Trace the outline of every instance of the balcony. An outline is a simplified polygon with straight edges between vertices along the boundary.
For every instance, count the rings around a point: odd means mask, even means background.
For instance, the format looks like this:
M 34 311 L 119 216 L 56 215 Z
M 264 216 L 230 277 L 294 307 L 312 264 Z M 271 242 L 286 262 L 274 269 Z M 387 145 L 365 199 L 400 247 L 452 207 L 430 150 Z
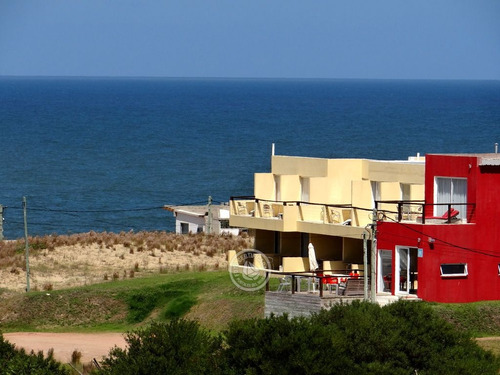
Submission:
M 230 198 L 231 218 L 231 225 L 258 229 L 280 231 L 292 231 L 322 234 L 356 238 L 360 238 L 366 224 L 371 221 L 371 209 L 356 208 L 349 205 L 337 205 L 319 204 L 296 201 L 274 201 L 258 199 L 252 196 Z
M 376 201 L 377 221 L 386 221 L 425 224 L 462 224 L 473 223 L 475 216 L 475 204 L 471 203 L 436 203 L 432 204 L 421 201 Z M 441 215 L 432 215 L 436 207 L 442 207 L 441 211 L 445 212 Z

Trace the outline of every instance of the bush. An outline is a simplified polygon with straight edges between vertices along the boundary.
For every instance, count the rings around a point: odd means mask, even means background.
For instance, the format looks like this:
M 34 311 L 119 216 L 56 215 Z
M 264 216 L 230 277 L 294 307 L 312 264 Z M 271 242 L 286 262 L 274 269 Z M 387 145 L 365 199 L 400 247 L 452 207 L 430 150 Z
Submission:
M 263 320 L 255 320 L 232 323 L 226 333 L 226 342 L 229 348 L 225 351 L 229 367 L 237 373 L 250 374 L 287 374 L 291 373 L 312 374 L 385 374 L 469 374 L 497 374 L 500 367 L 498 358 L 478 347 L 475 341 L 436 316 L 428 306 L 413 302 L 399 302 L 385 307 L 365 302 L 355 302 L 349 305 L 337 305 L 308 319 L 302 318 L 271 317 Z
M 331 374 L 336 365 L 340 368 L 349 367 L 348 359 L 342 356 L 341 352 L 336 353 L 330 341 L 336 337 L 334 326 L 327 326 L 323 327 L 306 318 L 299 318 L 289 319 L 285 316 L 273 317 L 265 319 L 257 319 L 233 322 L 225 333 L 227 348 L 225 352 L 228 366 L 239 374 Z M 345 373 L 341 371 L 337 374 Z
M 413 302 L 399 302 L 384 307 L 366 302 L 355 302 L 349 305 L 339 305 L 308 318 L 303 317 L 290 319 L 286 316 L 272 316 L 268 318 L 232 322 L 224 333 L 224 340 L 220 337 L 215 337 L 200 329 L 197 323 L 181 320 L 175 320 L 167 324 L 156 323 L 144 330 L 127 335 L 128 350 L 115 348 L 104 362 L 105 368 L 100 374 L 246 374 L 250 375 L 267 374 L 284 375 L 288 374 L 323 375 L 333 374 L 354 375 L 389 375 L 474 374 L 497 375 L 500 368 L 499 358 L 483 350 L 467 335 L 461 332 L 440 318 L 426 304 Z M 184 305 L 189 305 L 189 295 L 185 295 L 177 301 L 176 309 L 184 310 Z
M 101 370 L 96 371 L 97 374 L 117 374 L 121 375 L 134 374 L 167 374 L 171 375 L 190 374 L 215 374 L 222 373 L 221 363 L 222 341 L 220 337 L 214 337 L 202 329 L 195 322 L 183 320 L 175 320 L 168 323 L 154 323 L 148 328 L 127 334 L 126 339 L 128 348 L 124 350 L 116 347 L 111 350 L 109 357 L 104 359 Z
M 4 340 L 3 335 L 0 334 L 0 374 L 25 374 L 48 375 L 69 375 L 68 371 L 62 367 L 60 363 L 53 359 L 53 352 L 49 351 L 47 358 L 44 357 L 43 352 L 33 353 L 27 354 L 24 349 L 18 350 L 11 344 L 7 341 Z

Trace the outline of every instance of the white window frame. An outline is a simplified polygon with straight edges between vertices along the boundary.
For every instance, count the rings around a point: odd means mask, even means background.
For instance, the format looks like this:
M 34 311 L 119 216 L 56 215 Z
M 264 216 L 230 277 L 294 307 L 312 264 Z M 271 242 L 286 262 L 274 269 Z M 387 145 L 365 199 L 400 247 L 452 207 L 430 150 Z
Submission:
M 440 265 L 440 273 L 441 277 L 447 277 L 445 278 L 452 277 L 467 277 L 468 275 L 468 264 L 466 263 L 444 263 Z M 462 273 L 444 273 L 443 270 L 443 266 L 449 266 L 463 266 L 464 268 L 464 272 Z
M 458 208 L 459 212 L 458 218 L 465 218 L 467 209 L 467 178 L 448 176 L 434 176 L 434 203 L 449 203 L 454 208 Z M 450 180 L 450 202 L 438 202 L 438 179 L 446 180 Z M 465 202 L 458 202 L 454 201 L 454 181 L 458 181 L 456 180 L 465 181 Z M 433 211 L 435 216 L 441 216 L 447 211 L 447 207 L 442 205 L 435 205 Z

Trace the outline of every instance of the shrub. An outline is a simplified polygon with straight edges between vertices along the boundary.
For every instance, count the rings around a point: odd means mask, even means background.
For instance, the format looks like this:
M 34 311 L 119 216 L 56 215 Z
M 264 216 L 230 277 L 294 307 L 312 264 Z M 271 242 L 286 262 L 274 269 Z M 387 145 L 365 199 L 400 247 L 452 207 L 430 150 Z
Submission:
M 342 350 L 335 352 L 334 347 L 330 342 L 336 338 L 334 326 L 322 326 L 318 324 L 314 324 L 310 319 L 300 318 L 289 319 L 285 316 L 273 317 L 265 319 L 257 319 L 233 322 L 225 333 L 226 341 L 228 348 L 225 352 L 227 360 L 227 365 L 237 373 L 248 374 L 275 374 L 279 375 L 296 374 L 346 374 L 342 369 L 348 368 L 349 363 L 346 363 L 346 359 L 342 354 Z
M 266 319 L 231 323 L 226 333 L 228 366 L 237 373 L 262 374 L 270 373 L 277 374 L 299 373 L 304 374 L 394 374 L 416 374 L 422 375 L 439 374 L 497 374 L 500 367 L 499 359 L 478 347 L 474 341 L 438 317 L 425 304 L 403 301 L 385 307 L 365 302 L 355 302 L 349 305 L 337 305 L 308 319 L 302 318 L 271 317 Z
M 215 337 L 202 329 L 195 322 L 182 320 L 175 320 L 168 323 L 153 323 L 150 327 L 127 334 L 126 338 L 128 349 L 115 348 L 111 350 L 109 355 L 102 363 L 103 368 L 95 373 L 99 374 L 118 374 L 122 375 L 133 374 L 167 374 L 171 375 L 182 374 L 215 374 L 222 373 L 222 341 L 220 337 Z
M 58 362 L 53 357 L 53 351 L 49 351 L 47 357 L 45 358 L 42 352 L 27 354 L 24 349 L 17 350 L 14 346 L 7 341 L 4 340 L 3 335 L 0 334 L 0 374 L 26 374 L 49 375 L 69 375 L 69 372 Z
M 76 349 L 72 352 L 71 357 L 71 363 L 74 364 L 79 364 L 81 363 L 82 353 Z

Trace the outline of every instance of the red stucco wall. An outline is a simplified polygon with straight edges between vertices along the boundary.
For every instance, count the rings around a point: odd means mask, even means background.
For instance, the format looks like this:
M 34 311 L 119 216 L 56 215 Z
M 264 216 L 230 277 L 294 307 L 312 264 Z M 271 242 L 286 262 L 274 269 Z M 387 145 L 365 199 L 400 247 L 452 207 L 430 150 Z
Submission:
M 426 203 L 432 203 L 434 199 L 434 177 L 467 177 L 468 203 L 475 203 L 468 207 L 468 224 L 417 224 L 382 222 L 378 224 L 377 248 L 393 251 L 393 275 L 395 271 L 395 246 L 403 246 L 423 248 L 423 257 L 418 258 L 418 288 L 417 295 L 424 300 L 440 302 L 468 302 L 484 300 L 500 300 L 500 277 L 498 273 L 498 265 L 500 261 L 500 167 L 478 167 L 478 158 L 473 156 L 427 155 L 426 160 L 426 184 L 425 195 Z M 459 278 L 445 278 L 440 276 L 440 266 L 444 263 L 468 263 L 468 276 Z M 432 216 L 432 205 L 426 206 L 427 216 Z M 432 246 L 429 238 L 435 239 Z

